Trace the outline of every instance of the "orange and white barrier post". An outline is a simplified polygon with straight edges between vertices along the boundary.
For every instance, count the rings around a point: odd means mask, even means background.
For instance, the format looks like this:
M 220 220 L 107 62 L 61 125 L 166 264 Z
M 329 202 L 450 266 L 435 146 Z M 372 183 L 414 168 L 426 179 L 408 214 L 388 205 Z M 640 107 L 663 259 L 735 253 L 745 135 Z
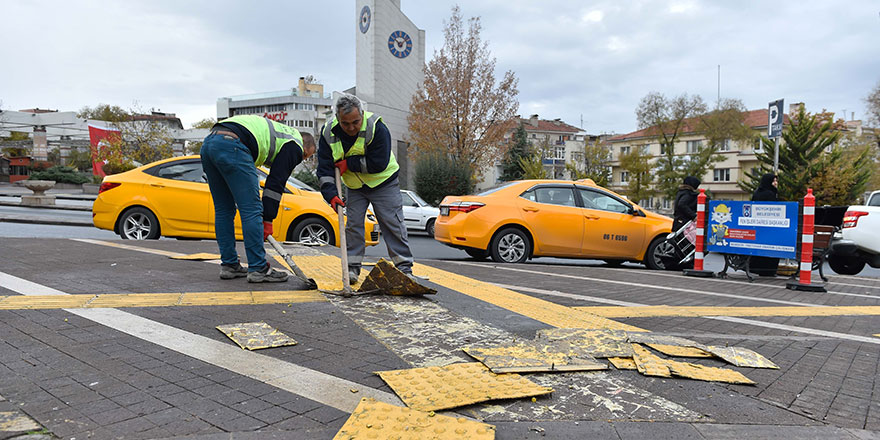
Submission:
M 707 197 L 704 189 L 700 189 L 700 194 L 698 195 L 695 242 L 694 265 L 694 269 L 686 269 L 683 271 L 685 275 L 703 277 L 715 277 L 715 272 L 704 270 L 703 262 L 705 250 L 706 210 L 706 203 Z
M 797 282 L 793 281 L 788 282 L 786 287 L 792 290 L 815 291 L 826 292 L 824 284 L 812 284 L 811 280 L 813 249 L 814 224 L 815 216 L 815 198 L 812 193 L 812 189 L 808 189 L 807 195 L 804 197 L 802 234 L 801 241 L 801 249 L 799 279 Z

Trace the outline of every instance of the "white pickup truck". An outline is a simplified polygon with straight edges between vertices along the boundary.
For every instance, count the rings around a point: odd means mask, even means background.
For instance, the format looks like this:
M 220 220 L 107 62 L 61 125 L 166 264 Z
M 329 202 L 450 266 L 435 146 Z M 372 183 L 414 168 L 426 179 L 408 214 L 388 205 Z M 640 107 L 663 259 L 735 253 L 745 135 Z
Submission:
M 880 191 L 874 191 L 868 196 L 865 205 L 857 205 L 849 206 L 843 219 L 841 239 L 834 242 L 832 254 L 827 258 L 830 268 L 839 274 L 854 275 L 862 271 L 866 264 L 876 268 L 880 267 L 880 233 L 876 232 L 880 230 Z

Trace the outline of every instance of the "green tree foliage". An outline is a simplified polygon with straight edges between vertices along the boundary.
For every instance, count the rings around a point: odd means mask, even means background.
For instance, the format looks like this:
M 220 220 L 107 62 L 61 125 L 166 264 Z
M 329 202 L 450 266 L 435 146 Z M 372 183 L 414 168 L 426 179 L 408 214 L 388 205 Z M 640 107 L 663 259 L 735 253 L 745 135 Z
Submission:
M 11 131 L 9 136 L 2 139 L 3 148 L 0 148 L 0 152 L 8 157 L 22 157 L 30 155 L 31 146 L 30 137 L 27 132 L 21 132 Z
M 683 179 L 682 170 L 685 158 L 675 155 L 674 145 L 682 134 L 695 131 L 694 118 L 706 112 L 706 106 L 702 99 L 699 95 L 690 96 L 685 94 L 670 99 L 658 92 L 651 92 L 641 100 L 636 110 L 636 114 L 639 128 L 646 130 L 645 134 L 658 142 L 663 152 L 657 162 L 657 186 L 660 191 L 669 198 L 674 197 L 678 187 Z
M 619 157 L 621 169 L 629 173 L 629 179 L 626 194 L 632 201 L 637 203 L 642 200 L 652 197 L 655 193 L 652 187 L 653 181 L 652 171 L 654 167 L 650 162 L 650 156 L 639 148 L 635 148 L 630 152 Z
M 874 124 L 874 126 L 880 126 L 880 82 L 878 82 L 866 99 L 868 118 L 868 123 Z
M 313 170 L 305 169 L 301 169 L 295 173 L 293 177 L 301 181 L 309 186 L 314 189 L 318 191 L 320 190 L 320 185 L 319 180 Z
M 547 179 L 548 177 L 546 169 L 544 168 L 542 154 L 537 151 L 533 151 L 532 154 L 520 158 L 519 163 L 520 167 L 523 171 L 522 179 Z
M 198 129 L 211 129 L 215 125 L 217 121 L 213 118 L 205 118 L 192 124 L 191 128 Z M 186 149 L 188 153 L 194 155 L 199 155 L 201 147 L 203 143 L 202 141 L 188 141 Z
M 841 124 L 833 122 L 831 113 L 810 114 L 801 106 L 797 114 L 791 117 L 791 124 L 783 130 L 779 148 L 778 195 L 780 200 L 801 201 L 809 188 L 813 189 L 817 205 L 836 204 L 848 204 L 855 201 L 864 190 L 870 178 L 872 162 L 869 149 L 845 149 L 835 145 L 842 137 Z M 759 185 L 761 176 L 772 171 L 774 159 L 774 142 L 762 135 L 761 139 L 762 149 L 755 153 L 760 165 L 746 172 L 746 178 L 738 184 L 744 191 L 751 192 Z
M 129 163 L 139 163 L 144 164 L 171 157 L 173 152 L 173 139 L 167 126 L 163 123 L 152 119 L 138 117 L 138 112 L 134 109 L 130 111 L 122 109 L 121 107 L 104 104 L 100 104 L 94 108 L 84 107 L 76 114 L 82 118 L 106 121 L 115 129 L 121 133 L 120 145 L 114 155 L 121 154 L 121 160 L 116 163 L 124 168 Z
M 29 177 L 29 180 L 51 180 L 57 183 L 63 183 L 80 184 L 90 182 L 91 178 L 77 171 L 75 168 L 66 166 L 58 166 L 56 165 L 41 171 L 32 172 Z
M 508 181 L 519 180 L 523 178 L 523 170 L 520 164 L 520 159 L 529 155 L 529 144 L 524 126 L 520 122 L 512 137 L 504 158 L 502 162 L 502 173 L 499 180 Z
M 592 142 L 588 138 L 585 142 L 583 160 L 566 164 L 566 168 L 569 172 L 573 180 L 577 180 L 588 178 L 592 180 L 599 186 L 608 186 L 611 178 L 611 173 L 610 169 L 611 151 L 605 143 L 598 139 Z
M 79 148 L 71 148 L 68 154 L 68 165 L 72 166 L 80 171 L 89 171 L 93 166 L 90 148 L 77 149 Z
M 414 179 L 416 192 L 427 202 L 435 206 L 439 204 L 446 195 L 464 195 L 472 193 L 474 186 L 469 166 L 463 164 L 443 153 L 436 152 L 428 154 L 421 155 L 416 163 Z

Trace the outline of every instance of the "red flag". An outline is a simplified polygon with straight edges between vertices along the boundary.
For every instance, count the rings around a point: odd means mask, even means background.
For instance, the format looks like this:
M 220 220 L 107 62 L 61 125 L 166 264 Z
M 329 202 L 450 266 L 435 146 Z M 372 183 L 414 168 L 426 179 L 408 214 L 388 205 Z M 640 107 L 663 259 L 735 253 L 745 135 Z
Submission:
M 102 177 L 106 175 L 102 169 L 104 162 L 98 159 L 98 152 L 111 141 L 114 137 L 118 138 L 120 136 L 120 132 L 116 129 L 89 124 L 88 126 L 89 130 L 91 150 L 91 154 L 93 163 L 93 174 Z

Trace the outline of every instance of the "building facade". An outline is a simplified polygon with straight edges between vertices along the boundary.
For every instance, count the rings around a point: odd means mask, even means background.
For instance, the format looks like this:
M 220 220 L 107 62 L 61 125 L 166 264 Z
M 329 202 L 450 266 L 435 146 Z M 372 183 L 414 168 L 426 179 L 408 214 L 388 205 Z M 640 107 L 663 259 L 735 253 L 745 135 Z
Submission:
M 325 95 L 323 86 L 306 77 L 299 77 L 298 87 L 287 90 L 226 97 L 219 98 L 217 102 L 217 119 L 221 120 L 236 115 L 259 115 L 280 122 L 304 132 L 315 134 L 325 122 L 333 104 L 331 96 Z
M 566 168 L 567 163 L 582 163 L 584 159 L 584 148 L 587 135 L 583 130 L 568 124 L 557 118 L 553 120 L 540 119 L 536 113 L 527 118 L 517 117 L 510 126 L 514 127 L 504 136 L 504 143 L 509 144 L 512 140 L 514 134 L 520 123 L 524 128 L 531 148 L 540 152 L 542 156 L 542 162 L 548 178 L 555 179 L 571 179 L 570 173 Z M 500 178 L 503 168 L 503 163 L 499 160 L 490 168 L 482 170 L 482 179 L 475 185 L 478 192 L 501 184 Z
M 746 173 L 759 164 L 755 154 L 755 149 L 761 147 L 757 139 L 739 142 L 728 140 L 720 146 L 718 153 L 724 159 L 714 165 L 704 176 L 697 176 L 702 182 L 701 188 L 711 192 L 714 198 L 721 200 L 749 200 L 751 195 L 739 188 L 738 182 L 744 179 Z M 651 134 L 655 131 L 653 126 L 638 131 L 609 138 L 608 142 L 612 155 L 611 159 L 612 173 L 610 189 L 625 195 L 629 179 L 628 172 L 620 166 L 620 157 L 639 148 L 650 157 L 650 161 L 655 163 L 664 153 L 656 136 Z M 686 120 L 682 131 L 673 146 L 675 155 L 682 156 L 695 153 L 707 145 L 705 134 L 695 131 L 696 120 Z M 744 123 L 757 134 L 766 134 L 768 123 L 768 111 L 765 109 L 746 112 Z M 657 195 L 648 200 L 637 201 L 646 208 L 666 213 L 672 212 L 672 201 L 661 195 Z M 789 124 L 788 115 L 785 115 L 785 124 Z

